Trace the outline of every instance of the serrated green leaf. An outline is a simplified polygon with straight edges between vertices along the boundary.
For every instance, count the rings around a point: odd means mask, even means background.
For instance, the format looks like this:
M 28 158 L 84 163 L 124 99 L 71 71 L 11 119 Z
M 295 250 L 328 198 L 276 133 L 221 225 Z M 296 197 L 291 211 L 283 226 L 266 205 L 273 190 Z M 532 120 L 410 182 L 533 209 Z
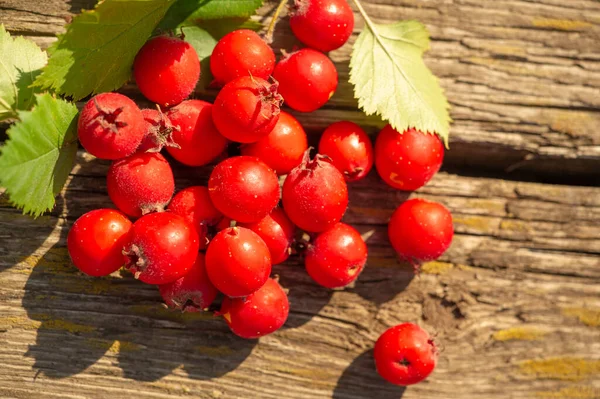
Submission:
M 212 37 L 218 40 L 227 34 L 235 30 L 242 29 L 247 29 L 255 31 L 261 30 L 264 26 L 259 22 L 251 19 L 243 18 L 224 18 L 226 19 L 212 20 L 200 20 L 190 21 L 194 24 L 200 27 L 210 33 Z
M 404 21 L 386 25 L 373 24 L 365 26 L 354 45 L 350 65 L 350 81 L 354 86 L 355 97 L 366 114 L 379 114 L 397 130 L 401 132 L 410 127 L 429 133 L 437 133 L 447 146 L 450 125 L 449 104 L 437 79 L 425 64 L 422 58 L 423 53 L 429 48 L 429 37 L 425 26 L 416 21 Z
M 64 35 L 49 49 L 50 59 L 47 66 L 35 81 L 34 85 L 43 89 L 51 89 L 60 94 L 70 96 L 76 101 L 88 95 L 115 90 L 124 84 L 130 77 L 134 58 L 175 0 L 103 0 L 91 11 L 84 11 L 75 17 Z
M 206 20 L 226 18 L 247 18 L 254 14 L 256 10 L 262 5 L 262 0 L 177 0 L 177 2 L 171 7 L 158 27 L 161 30 L 167 30 L 174 29 L 186 20 Z
M 7 131 L 9 139 L 1 149 L 0 160 L 0 185 L 5 187 L 12 203 L 23 210 L 23 214 L 32 214 L 35 218 L 55 205 L 55 197 L 61 190 L 72 168 L 77 149 L 77 140 L 76 136 L 78 111 L 74 104 L 53 97 L 47 94 L 36 95 L 36 104 L 32 111 L 18 111 L 20 121 L 16 123 Z
M 210 70 L 210 56 L 217 42 L 217 40 L 207 31 L 196 26 L 186 26 L 181 28 L 184 35 L 184 39 L 194 47 L 200 60 L 201 66 L 201 73 L 199 85 L 204 88 L 208 86 L 212 79 L 212 76 Z
M 13 118 L 17 116 L 16 110 L 26 110 L 31 108 L 34 103 L 34 91 L 30 86 L 46 64 L 47 60 L 46 53 L 41 50 L 35 43 L 22 37 L 18 37 L 12 38 L 5 28 L 3 24 L 0 24 L 0 121 L 9 118 Z

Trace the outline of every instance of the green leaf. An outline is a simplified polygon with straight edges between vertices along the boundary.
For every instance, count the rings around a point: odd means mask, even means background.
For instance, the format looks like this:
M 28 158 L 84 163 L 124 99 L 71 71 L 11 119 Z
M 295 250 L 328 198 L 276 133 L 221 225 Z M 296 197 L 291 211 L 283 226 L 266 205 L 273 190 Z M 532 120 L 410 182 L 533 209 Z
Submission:
M 421 23 L 414 21 L 404 21 L 387 25 L 374 24 L 369 21 L 355 42 L 350 63 L 350 81 L 354 86 L 355 95 L 361 107 L 367 115 L 378 114 L 400 132 L 412 127 L 425 132 L 438 134 L 447 146 L 450 125 L 449 104 L 437 79 L 423 62 L 422 55 L 429 47 L 429 39 L 427 30 Z
M 20 121 L 16 123 L 7 131 L 9 139 L 1 149 L 0 162 L 0 185 L 6 188 L 12 203 L 23 210 L 23 214 L 30 214 L 36 217 L 54 206 L 56 196 L 61 190 L 72 168 L 77 149 L 77 140 L 76 136 L 78 111 L 74 104 L 55 98 L 46 93 L 41 95 L 36 95 L 36 105 L 32 111 L 18 111 Z
M 242 29 L 247 29 L 255 31 L 262 30 L 263 26 L 260 22 L 245 18 L 225 18 L 227 19 L 211 20 L 196 20 L 192 22 L 211 34 L 217 41 L 227 34 L 235 30 Z
M 196 26 L 184 26 L 182 30 L 185 40 L 192 45 L 196 51 L 200 60 L 201 66 L 201 75 L 199 83 L 198 83 L 201 87 L 206 88 L 212 79 L 210 68 L 210 56 L 217 42 L 217 40 L 207 31 Z
M 36 44 L 22 37 L 11 38 L 10 34 L 6 31 L 4 25 L 0 23 L 0 120 L 11 118 L 15 118 L 17 115 L 16 111 L 30 109 L 34 103 L 33 89 L 29 87 L 46 64 L 47 60 L 46 53 L 41 50 Z
M 254 14 L 256 10 L 262 5 L 262 0 L 178 0 L 169 10 L 157 29 L 166 30 L 174 29 L 186 20 L 196 20 L 201 19 L 206 20 L 211 19 L 232 18 L 230 17 L 241 18 L 247 18 Z
M 136 54 L 147 40 L 170 6 L 176 0 L 103 0 L 91 11 L 84 11 L 73 19 L 66 32 L 49 50 L 50 58 L 48 65 L 37 78 L 34 85 L 43 89 L 50 89 L 78 100 L 92 94 L 114 90 L 120 87 L 130 78 L 132 65 Z

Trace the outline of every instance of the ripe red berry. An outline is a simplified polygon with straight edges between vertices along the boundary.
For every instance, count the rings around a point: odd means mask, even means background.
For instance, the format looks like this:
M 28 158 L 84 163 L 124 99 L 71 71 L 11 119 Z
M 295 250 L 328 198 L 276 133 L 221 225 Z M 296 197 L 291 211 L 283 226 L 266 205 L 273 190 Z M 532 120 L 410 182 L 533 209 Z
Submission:
M 330 162 L 319 154 L 311 161 L 307 150 L 301 164 L 292 170 L 285 180 L 282 191 L 283 206 L 286 213 L 292 222 L 300 228 L 309 232 L 320 232 L 325 230 L 339 222 L 345 213 L 348 203 L 348 192 L 346 183 L 342 174 Z
M 375 165 L 380 176 L 390 186 L 400 190 L 413 191 L 425 185 L 439 170 L 443 161 L 444 151 L 443 145 L 437 135 L 423 133 L 412 128 L 400 133 L 395 130 L 388 124 L 378 135 L 375 145 Z
M 167 160 L 160 153 L 137 153 L 129 157 L 113 162 L 107 173 L 107 188 L 110 199 L 123 212 L 132 217 L 139 217 L 145 214 L 156 211 L 162 211 L 169 202 L 173 194 L 175 185 L 172 170 Z
M 135 277 L 146 283 L 159 285 L 173 282 L 188 273 L 196 260 L 199 248 L 198 236 L 194 228 L 186 221 L 181 216 L 166 212 L 148 214 L 142 217 L 133 224 L 128 241 L 123 250 L 126 262 L 126 268 L 132 272 Z
M 258 222 L 252 223 L 240 223 L 239 225 L 247 228 L 253 231 L 260 236 L 268 247 L 271 257 L 271 261 L 273 265 L 282 263 L 288 258 L 291 253 L 291 246 L 294 240 L 295 226 L 289 219 L 281 208 L 276 207 L 271 213 Z
M 393 247 L 402 258 L 416 265 L 421 262 L 436 259 L 446 251 L 452 242 L 453 234 L 453 226 L 452 217 L 447 208 L 436 202 L 416 198 L 406 201 L 397 208 L 391 217 L 388 227 L 388 236 Z
M 158 109 L 142 109 L 141 111 L 145 122 L 144 137 L 141 143 L 137 149 L 137 153 L 144 152 L 160 152 L 163 147 L 171 147 L 180 148 L 177 144 L 173 142 L 172 135 L 173 130 L 175 129 L 168 117 Z
M 343 287 L 356 280 L 363 269 L 367 259 L 367 247 L 359 232 L 345 223 L 338 223 L 329 229 L 317 235 L 316 239 L 308 245 L 305 257 L 306 270 L 313 280 L 324 287 L 333 288 Z
M 302 161 L 302 157 L 308 146 L 306 133 L 298 120 L 287 112 L 281 111 L 278 121 L 273 130 L 266 136 L 254 143 L 243 145 L 241 148 L 242 155 L 246 155 L 258 157 L 270 167 L 279 175 L 283 175 L 288 173 Z
M 327 56 L 320 52 L 305 48 L 285 56 L 276 66 L 273 75 L 274 79 L 279 83 L 279 92 L 288 106 L 298 111 L 311 112 L 321 107 L 329 100 L 336 90 L 338 82 L 338 75 L 335 66 Z
M 218 293 L 216 289 L 210 281 L 206 272 L 204 254 L 198 252 L 196 260 L 187 273 L 182 277 L 170 283 L 164 284 L 158 287 L 161 295 L 168 307 L 178 309 L 184 312 L 198 312 L 207 308 L 215 299 Z
M 191 225 L 195 227 L 199 236 L 200 248 L 202 250 L 206 248 L 207 242 L 207 235 L 208 231 L 207 227 L 217 225 L 223 217 L 223 214 L 216 209 L 210 199 L 208 188 L 203 186 L 192 186 L 179 191 L 173 198 L 168 206 L 168 210 L 185 218 Z
M 387 330 L 380 336 L 375 345 L 374 352 L 375 365 L 379 374 L 390 383 L 398 385 L 409 385 L 418 383 L 428 377 L 436 366 L 438 352 L 435 343 L 428 333 L 420 327 L 412 323 L 403 323 Z
M 84 106 L 80 114 L 78 122 L 78 138 L 84 148 L 91 154 L 99 158 L 113 160 L 125 157 L 132 154 L 139 146 L 145 134 L 145 122 L 141 111 L 135 103 L 127 97 L 117 93 L 103 93 L 93 97 Z
M 216 224 L 215 229 L 218 232 L 230 227 L 232 227 L 231 225 L 232 219 L 226 216 L 224 216 L 221 220 L 221 221 Z
M 97 209 L 83 215 L 75 221 L 67 237 L 67 248 L 73 263 L 80 271 L 92 276 L 104 276 L 112 273 L 120 268 L 123 264 L 122 250 L 132 226 L 131 222 L 121 213 L 112 209 Z
M 158 36 L 148 41 L 140 50 L 136 56 L 133 67 L 133 73 L 138 87 L 144 96 L 150 100 L 163 106 L 170 106 L 178 104 L 192 93 L 200 76 L 200 64 L 198 55 L 190 44 L 176 37 Z
M 210 280 L 218 290 L 230 297 L 241 297 L 249 295 L 264 285 L 268 278 L 271 271 L 271 260 L 268 247 L 256 233 L 244 227 L 232 227 L 218 232 L 209 245 L 206 254 L 206 267 Z
M 214 49 L 210 58 L 210 68 L 215 81 L 219 85 L 223 85 L 234 79 L 244 76 L 251 76 L 261 78 L 267 80 L 272 73 L 275 65 L 275 54 L 271 48 L 256 32 L 246 29 L 240 29 L 229 33 L 219 40 Z
M 208 164 L 225 151 L 228 143 L 227 139 L 218 132 L 212 120 L 212 111 L 213 105 L 207 102 L 199 100 L 186 100 L 168 111 L 167 115 L 173 124 L 178 129 L 172 132 L 173 141 L 179 145 L 179 148 L 167 148 L 168 153 L 179 161 L 189 166 L 200 166 Z
M 345 121 L 340 121 L 331 125 L 324 131 L 319 143 L 319 153 L 328 156 L 332 159 L 332 163 L 342 172 L 347 181 L 356 181 L 365 177 L 371 169 L 373 164 L 373 148 L 370 140 L 366 132 L 353 122 Z
M 219 163 L 213 170 L 209 178 L 208 187 L 211 200 L 217 209 L 225 215 L 238 222 L 246 223 L 257 222 L 269 214 L 278 203 L 280 196 L 280 190 L 277 176 L 273 170 L 257 158 L 246 156 L 235 156 L 227 159 Z
M 212 111 L 212 116 L 215 126 L 222 135 L 231 140 L 242 143 L 249 143 L 257 141 L 271 132 L 278 121 L 282 99 L 281 95 L 277 91 L 278 83 L 270 83 L 263 79 L 256 77 L 244 76 L 228 82 L 216 97 Z
M 346 0 L 295 0 L 294 5 L 291 10 L 290 21 L 290 26 L 295 36 L 301 41 L 308 46 L 323 52 L 328 52 L 337 49 L 347 42 L 352 33 L 354 25 L 354 15 L 352 10 Z
M 275 331 L 282 327 L 286 322 L 289 312 L 289 301 L 286 293 L 275 279 L 268 279 L 266 283 L 258 290 L 244 298 L 224 298 L 220 312 L 225 319 L 231 330 L 235 334 L 243 338 L 250 339 L 262 337 Z

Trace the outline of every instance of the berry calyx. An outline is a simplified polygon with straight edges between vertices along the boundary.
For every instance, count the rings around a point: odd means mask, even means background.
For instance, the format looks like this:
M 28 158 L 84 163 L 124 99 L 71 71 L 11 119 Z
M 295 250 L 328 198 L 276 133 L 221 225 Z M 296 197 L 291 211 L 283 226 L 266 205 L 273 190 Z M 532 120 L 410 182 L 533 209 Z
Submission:
M 99 158 L 113 160 L 128 156 L 135 152 L 144 137 L 145 129 L 145 122 L 141 111 L 135 103 L 127 97 L 117 93 L 102 93 L 91 98 L 84 106 L 80 114 L 78 122 L 78 138 L 84 148 L 91 154 Z
M 159 105 L 156 109 L 143 109 L 141 110 L 145 123 L 145 135 L 140 145 L 137 150 L 137 152 L 160 152 L 165 147 L 181 148 L 178 144 L 173 141 L 172 134 L 173 131 L 179 129 L 179 127 L 174 127 L 168 117 L 161 111 Z
M 271 271 L 271 260 L 268 247 L 258 235 L 249 229 L 235 226 L 225 229 L 217 233 L 209 245 L 206 254 L 206 267 L 209 278 L 215 287 L 221 292 L 230 297 L 241 297 L 249 295 L 262 287 L 267 280 Z
M 417 267 L 421 262 L 437 259 L 448 249 L 452 241 L 454 231 L 453 227 L 452 216 L 447 208 L 436 202 L 417 198 L 406 201 L 395 210 L 388 225 L 388 237 L 393 247 L 400 257 Z
M 195 229 L 186 221 L 181 216 L 166 212 L 149 214 L 142 217 L 134 223 L 123 251 L 125 266 L 138 279 L 145 283 L 158 285 L 170 283 L 187 274 L 196 260 L 199 248 L 199 240 Z
M 116 271 L 124 264 L 121 252 L 130 231 L 132 224 L 126 216 L 114 209 L 98 209 L 89 212 L 78 218 L 70 229 L 67 239 L 67 248 L 73 263 L 80 271 L 91 276 L 103 276 L 108 275 Z
M 347 42 L 352 33 L 354 26 L 354 13 L 346 0 L 295 0 L 290 12 L 290 26 L 295 36 L 307 46 L 323 52 L 328 52 L 337 49 Z
M 436 366 L 438 355 L 438 350 L 432 338 L 425 330 L 413 323 L 403 323 L 387 330 L 380 336 L 375 345 L 374 352 L 375 363 L 377 371 L 384 379 L 393 384 L 405 386 L 419 383 L 430 375 Z
M 200 64 L 198 55 L 190 44 L 176 37 L 164 36 L 158 36 L 148 41 L 140 50 L 135 58 L 133 66 L 133 73 L 138 87 L 145 97 L 154 102 L 166 107 L 178 104 L 192 93 L 200 77 Z
M 212 111 L 212 116 L 215 126 L 222 135 L 232 141 L 243 143 L 251 143 L 257 141 L 271 132 L 275 126 L 278 120 L 283 99 L 278 92 L 278 82 L 270 83 L 259 77 L 243 76 L 233 80 L 226 84 L 216 97 Z
M 375 145 L 375 165 L 380 176 L 389 186 L 406 191 L 413 191 L 425 185 L 440 169 L 444 155 L 444 147 L 438 136 L 434 134 L 427 134 L 411 128 L 401 133 L 395 130 L 388 124 L 378 135 Z
M 319 153 L 329 156 L 334 166 L 343 173 L 344 177 L 348 182 L 360 180 L 368 174 L 373 165 L 373 149 L 371 141 L 365 131 L 356 124 L 349 121 L 340 121 L 329 126 L 322 134 L 319 144 Z
M 271 257 L 271 261 L 273 265 L 282 263 L 288 258 L 292 251 L 292 245 L 294 240 L 295 226 L 289 219 L 281 208 L 275 207 L 271 213 L 259 221 L 254 223 L 240 223 L 239 226 L 245 227 L 253 231 L 260 236 L 268 247 Z
M 221 86 L 233 80 L 242 76 L 252 76 L 256 78 L 268 79 L 272 73 L 275 65 L 275 54 L 271 48 L 256 32 L 246 29 L 241 29 L 230 32 L 218 41 L 210 57 L 210 68 L 216 84 Z
M 287 319 L 289 312 L 289 301 L 286 293 L 276 280 L 269 278 L 261 288 L 244 298 L 225 298 L 219 313 L 226 321 L 232 332 L 240 337 L 248 339 L 258 338 L 274 332 L 283 326 Z
M 327 56 L 320 52 L 308 48 L 304 48 L 284 56 L 275 67 L 273 77 L 279 84 L 279 92 L 289 107 L 302 112 L 311 112 L 320 108 L 329 100 L 336 90 L 338 82 L 338 75 L 334 64 Z

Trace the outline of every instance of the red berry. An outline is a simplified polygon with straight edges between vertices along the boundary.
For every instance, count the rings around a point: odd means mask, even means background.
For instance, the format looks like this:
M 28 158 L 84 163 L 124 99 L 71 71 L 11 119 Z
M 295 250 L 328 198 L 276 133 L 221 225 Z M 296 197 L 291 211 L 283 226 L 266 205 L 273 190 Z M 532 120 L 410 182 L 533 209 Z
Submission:
M 141 111 L 135 103 L 127 97 L 117 93 L 104 93 L 95 96 L 85 104 L 80 114 L 78 122 L 78 138 L 84 148 L 91 154 L 99 158 L 113 160 L 125 157 L 132 154 L 139 146 L 145 134 L 145 122 Z
M 160 153 L 138 153 L 126 158 L 113 162 L 107 173 L 107 188 L 110 199 L 123 212 L 132 217 L 139 217 L 152 211 L 162 211 L 169 202 L 173 194 L 175 185 L 172 170 L 167 160 Z
M 80 271 L 92 276 L 104 276 L 112 273 L 120 268 L 123 264 L 122 250 L 132 226 L 131 222 L 121 213 L 112 209 L 97 209 L 83 215 L 75 221 L 67 237 L 67 248 L 73 263 Z
M 331 125 L 324 131 L 319 143 L 319 153 L 329 156 L 332 160 L 332 162 L 343 174 L 347 181 L 356 181 L 365 177 L 371 169 L 373 164 L 373 148 L 370 139 L 363 129 L 353 122 L 345 121 L 340 121 Z
M 338 223 L 331 228 L 317 235 L 316 239 L 308 245 L 305 258 L 306 270 L 313 280 L 324 287 L 333 288 L 343 287 L 356 280 L 363 269 L 367 259 L 367 247 L 359 232 L 345 223 Z
M 174 128 L 171 122 L 167 116 L 159 110 L 155 109 L 142 109 L 141 111 L 145 122 L 144 137 L 141 143 L 137 149 L 137 152 L 160 152 L 164 146 L 178 148 L 179 146 L 173 142 L 172 135 Z
M 453 226 L 452 217 L 448 209 L 439 203 L 416 198 L 406 201 L 397 208 L 391 217 L 388 227 L 388 236 L 393 247 L 402 258 L 416 265 L 422 261 L 427 261 L 436 259 L 446 251 L 452 242 L 453 234 Z
M 275 331 L 282 327 L 285 323 L 289 313 L 289 301 L 286 293 L 275 279 L 268 279 L 266 283 L 258 290 L 244 298 L 224 298 L 221 308 L 220 314 L 224 317 L 232 332 L 237 335 L 243 338 L 250 339 L 262 337 Z
M 208 186 L 211 200 L 215 207 L 225 215 L 238 222 L 247 223 L 256 222 L 268 215 L 279 202 L 280 194 L 278 179 L 274 171 L 257 158 L 246 156 L 235 156 L 218 163 L 210 175 Z
M 420 327 L 412 323 L 404 323 L 388 329 L 380 336 L 375 345 L 374 354 L 376 368 L 379 374 L 390 383 L 398 385 L 409 385 L 419 383 L 430 375 L 436 365 L 438 353 L 435 343 L 428 333 Z
M 310 47 L 324 52 L 328 52 L 337 49 L 347 42 L 352 33 L 354 25 L 354 15 L 352 10 L 346 0 L 295 0 L 290 17 L 290 26 L 295 36 L 306 45 Z
M 244 76 L 228 82 L 216 97 L 212 111 L 212 117 L 215 125 L 220 133 L 230 140 L 242 143 L 249 143 L 257 141 L 271 132 L 278 121 L 282 99 L 277 91 L 278 83 L 272 84 L 261 78 Z
M 375 163 L 378 173 L 385 182 L 392 187 L 407 191 L 413 191 L 425 185 L 439 170 L 443 161 L 444 151 L 443 145 L 436 134 L 426 134 L 412 128 L 405 131 L 401 134 L 388 125 L 378 135 L 375 145 Z
M 228 143 L 227 139 L 218 132 L 212 120 L 212 111 L 213 105 L 207 102 L 199 100 L 188 100 L 171 109 L 166 113 L 175 127 L 179 128 L 172 133 L 173 141 L 179 145 L 179 148 L 167 148 L 167 150 L 175 159 L 189 166 L 200 166 L 208 164 L 225 151 Z
M 245 227 L 253 231 L 260 236 L 268 247 L 271 257 L 271 261 L 273 265 L 283 263 L 289 256 L 291 252 L 291 246 L 294 240 L 295 226 L 289 219 L 281 208 L 276 207 L 272 212 L 261 220 L 255 223 L 251 223 L 239 224 L 240 226 Z
M 203 186 L 192 186 L 179 191 L 173 198 L 168 206 L 168 210 L 185 218 L 191 225 L 195 227 L 199 236 L 200 250 L 206 249 L 208 226 L 216 226 L 224 216 L 215 208 L 210 199 L 208 188 Z
M 308 146 L 306 133 L 298 120 L 287 112 L 281 111 L 278 121 L 273 130 L 266 136 L 254 143 L 248 144 L 241 147 L 241 151 L 242 155 L 256 156 L 273 169 L 275 170 L 278 175 L 283 175 L 288 173 L 302 161 L 302 157 Z
M 138 87 L 144 96 L 150 100 L 163 106 L 170 106 L 180 103 L 192 93 L 198 81 L 200 74 L 200 64 L 198 55 L 190 44 L 176 37 L 158 36 L 148 41 L 140 50 L 136 56 L 133 67 L 133 73 Z
M 346 183 L 342 174 L 330 162 L 319 154 L 311 161 L 307 150 L 301 164 L 292 170 L 287 176 L 283 186 L 282 195 L 284 210 L 292 222 L 300 228 L 309 232 L 320 232 L 325 230 L 339 222 L 343 216 L 348 205 L 348 192 Z
M 329 100 L 336 90 L 338 82 L 338 75 L 335 66 L 327 56 L 317 51 L 305 48 L 287 55 L 276 65 L 273 76 L 279 84 L 279 92 L 288 106 L 298 111 L 311 112 L 321 107 Z
M 221 221 L 216 224 L 215 229 L 218 232 L 227 228 L 232 227 L 231 225 L 232 219 L 226 216 L 224 216 L 221 220 Z
M 204 254 L 198 252 L 196 260 L 187 273 L 182 277 L 170 283 L 164 284 L 159 286 L 159 291 L 163 299 L 170 308 L 178 309 L 184 312 L 198 312 L 207 308 L 215 299 L 218 293 L 216 289 L 210 281 L 206 272 Z
M 241 297 L 249 295 L 262 287 L 267 280 L 271 271 L 271 260 L 268 247 L 256 233 L 244 227 L 232 227 L 218 232 L 209 245 L 206 254 L 206 266 L 209 278 L 216 288 L 227 296 L 234 297 Z
M 188 273 L 196 260 L 199 248 L 199 240 L 195 229 L 186 221 L 181 216 L 166 212 L 149 214 L 142 217 L 134 223 L 127 243 L 123 251 L 126 261 L 126 266 L 137 278 L 146 283 L 159 285 L 173 282 Z
M 244 76 L 252 76 L 267 80 L 272 73 L 275 65 L 275 54 L 271 48 L 258 34 L 253 31 L 245 29 L 240 29 L 229 33 L 219 40 L 214 49 L 210 58 L 210 66 L 213 77 L 218 85 L 223 85 L 234 79 Z

